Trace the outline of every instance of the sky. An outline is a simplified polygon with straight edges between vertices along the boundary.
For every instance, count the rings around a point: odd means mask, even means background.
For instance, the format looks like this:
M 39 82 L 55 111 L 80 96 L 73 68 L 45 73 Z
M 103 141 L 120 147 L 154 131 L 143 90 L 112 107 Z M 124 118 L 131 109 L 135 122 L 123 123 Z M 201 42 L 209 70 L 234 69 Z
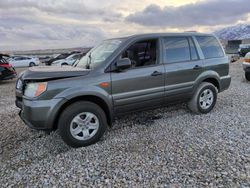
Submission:
M 102 40 L 107 38 L 120 37 L 139 33 L 162 32 L 181 32 L 186 31 L 211 32 L 229 26 L 240 24 L 250 24 L 250 11 L 249 0 L 137 0 L 74 0 L 0 0 L 0 51 L 27 50 L 64 48 L 93 46 Z

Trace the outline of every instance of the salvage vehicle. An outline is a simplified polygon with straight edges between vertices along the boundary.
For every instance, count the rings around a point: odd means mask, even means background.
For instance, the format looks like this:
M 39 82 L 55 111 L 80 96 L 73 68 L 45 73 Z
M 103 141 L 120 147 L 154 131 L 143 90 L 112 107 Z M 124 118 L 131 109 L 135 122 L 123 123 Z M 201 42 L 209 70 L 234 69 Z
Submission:
M 56 66 L 69 65 L 73 65 L 75 62 L 76 61 L 83 56 L 81 55 L 83 54 L 77 53 L 75 54 L 73 54 L 64 59 L 57 60 L 53 62 L 52 61 L 52 65 Z
M 71 55 L 70 53 L 64 53 L 60 54 L 55 57 L 51 58 L 46 61 L 44 61 L 45 65 L 46 65 L 50 66 L 53 62 L 61 59 L 64 59 Z
M 249 51 L 250 53 L 250 44 L 241 44 L 239 47 L 238 52 L 240 56 L 241 57 L 245 57 L 245 56 Z
M 144 34 L 121 38 L 106 40 L 91 50 L 77 63 L 73 66 L 51 67 L 39 67 L 31 68 L 23 73 L 17 81 L 16 88 L 16 105 L 21 109 L 19 114 L 22 120 L 31 128 L 43 130 L 53 130 L 58 129 L 63 140 L 69 145 L 73 147 L 87 146 L 96 143 L 103 135 L 108 125 L 112 125 L 114 118 L 133 112 L 161 107 L 171 103 L 187 102 L 190 110 L 197 114 L 206 114 L 214 108 L 217 98 L 217 94 L 229 88 L 231 80 L 229 73 L 229 60 L 217 38 L 212 34 L 190 33 L 166 33 L 164 34 Z
M 243 68 L 245 72 L 245 76 L 246 80 L 250 81 L 250 52 L 248 52 L 245 56 L 245 58 L 243 64 Z
M 15 70 L 12 66 L 13 65 L 9 64 L 7 60 L 5 59 L 9 57 L 8 55 L 4 54 L 0 54 L 0 80 L 7 80 L 15 78 L 17 75 L 16 71 Z
M 38 66 L 40 62 L 38 58 L 34 57 L 17 56 L 13 57 L 12 57 L 7 60 L 12 64 L 12 66 L 16 68 L 21 67 L 29 67 Z

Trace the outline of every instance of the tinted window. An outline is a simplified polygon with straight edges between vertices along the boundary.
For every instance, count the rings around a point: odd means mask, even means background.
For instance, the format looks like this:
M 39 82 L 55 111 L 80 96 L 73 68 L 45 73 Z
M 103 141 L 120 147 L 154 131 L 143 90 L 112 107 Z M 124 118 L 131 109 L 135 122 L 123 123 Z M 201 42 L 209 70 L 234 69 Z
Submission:
M 186 37 L 169 37 L 164 39 L 165 58 L 167 61 L 168 62 L 177 62 L 190 61 L 190 52 L 188 38 Z
M 146 41 L 143 41 L 137 42 L 133 44 L 122 53 L 122 58 L 128 58 L 130 59 L 132 64 L 132 68 L 135 67 L 149 66 L 150 65 L 156 64 L 157 54 L 157 40 L 150 40 Z
M 190 37 L 189 39 L 190 51 L 191 55 L 191 59 L 194 60 L 198 60 L 198 57 L 196 48 L 192 39 Z
M 23 58 L 21 57 L 16 57 L 15 60 L 23 60 Z
M 224 55 L 223 51 L 219 43 L 215 37 L 211 36 L 196 36 L 196 38 L 201 48 L 205 58 L 210 58 L 223 57 Z

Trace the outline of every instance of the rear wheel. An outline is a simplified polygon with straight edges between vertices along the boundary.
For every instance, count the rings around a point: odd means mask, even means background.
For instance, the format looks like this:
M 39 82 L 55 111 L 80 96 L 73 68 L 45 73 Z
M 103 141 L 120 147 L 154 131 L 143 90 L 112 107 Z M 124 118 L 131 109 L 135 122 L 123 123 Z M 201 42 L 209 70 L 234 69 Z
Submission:
M 96 143 L 103 135 L 107 127 L 107 119 L 105 114 L 101 107 L 100 107 L 94 103 L 86 101 L 78 102 L 71 105 L 64 110 L 60 117 L 58 126 L 59 132 L 63 140 L 69 145 L 73 147 L 78 147 L 87 146 Z
M 34 62 L 30 62 L 29 67 L 31 67 L 35 66 L 35 63 Z
M 246 80 L 250 81 L 250 72 L 245 72 L 245 76 Z
M 206 82 L 204 82 L 200 84 L 200 85 L 197 89 L 191 100 L 189 101 L 188 106 L 191 111 L 197 114 L 205 114 L 210 112 L 214 107 L 216 103 L 217 97 L 217 89 L 213 84 Z
M 62 63 L 62 65 L 68 65 L 68 63 Z

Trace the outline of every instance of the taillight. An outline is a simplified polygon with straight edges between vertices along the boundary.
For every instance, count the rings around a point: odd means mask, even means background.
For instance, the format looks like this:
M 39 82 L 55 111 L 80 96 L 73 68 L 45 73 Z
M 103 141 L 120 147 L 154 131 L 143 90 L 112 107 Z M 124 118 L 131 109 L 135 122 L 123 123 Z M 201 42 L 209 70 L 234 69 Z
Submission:
M 0 65 L 1 67 L 10 68 L 12 66 L 10 65 L 11 64 L 5 63 Z

